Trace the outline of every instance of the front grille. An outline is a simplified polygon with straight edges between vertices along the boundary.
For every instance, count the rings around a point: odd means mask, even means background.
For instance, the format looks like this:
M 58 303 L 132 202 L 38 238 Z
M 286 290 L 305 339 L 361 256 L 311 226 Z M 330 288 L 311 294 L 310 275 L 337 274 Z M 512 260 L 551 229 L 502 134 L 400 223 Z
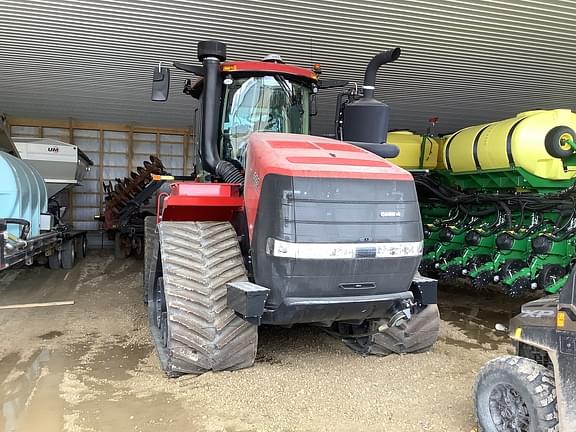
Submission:
M 377 251 L 375 247 L 358 247 L 356 248 L 355 257 L 358 258 L 374 258 L 376 257 L 376 253 Z

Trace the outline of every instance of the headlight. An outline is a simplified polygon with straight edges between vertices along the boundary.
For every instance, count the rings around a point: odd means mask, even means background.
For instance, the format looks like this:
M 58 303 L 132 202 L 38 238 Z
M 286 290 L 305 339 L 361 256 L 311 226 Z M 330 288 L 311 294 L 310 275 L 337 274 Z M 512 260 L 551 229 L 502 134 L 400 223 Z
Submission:
M 342 259 L 365 258 L 385 258 L 415 256 L 421 256 L 423 249 L 423 242 L 405 242 L 383 243 L 295 243 L 269 238 L 267 244 L 267 253 L 277 257 L 307 259 Z

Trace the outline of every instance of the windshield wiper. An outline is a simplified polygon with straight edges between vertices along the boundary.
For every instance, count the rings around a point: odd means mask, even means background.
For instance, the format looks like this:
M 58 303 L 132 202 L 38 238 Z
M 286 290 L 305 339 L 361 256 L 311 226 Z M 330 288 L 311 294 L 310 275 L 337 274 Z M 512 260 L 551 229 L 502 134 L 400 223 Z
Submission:
M 297 104 L 298 102 L 294 94 L 293 89 L 291 89 L 289 84 L 285 77 L 277 74 L 278 75 L 274 75 L 275 80 L 276 80 L 288 98 L 292 106 Z

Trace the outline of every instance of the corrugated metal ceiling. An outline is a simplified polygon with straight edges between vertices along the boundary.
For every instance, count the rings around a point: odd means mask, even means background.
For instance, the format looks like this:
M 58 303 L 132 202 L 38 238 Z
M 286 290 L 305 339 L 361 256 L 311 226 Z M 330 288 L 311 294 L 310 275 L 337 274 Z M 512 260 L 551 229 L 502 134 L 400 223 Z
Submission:
M 575 99 L 574 74 L 576 59 L 576 41 L 568 25 L 576 15 L 576 3 L 572 0 L 354 0 L 285 0 L 281 2 L 269 0 L 71 0 L 65 1 L 39 0 L 0 2 L 0 110 L 14 116 L 130 122 L 165 127 L 186 127 L 190 125 L 193 111 L 192 100 L 180 93 L 180 79 L 185 79 L 184 73 L 174 73 L 171 98 L 167 105 L 149 102 L 151 69 L 160 60 L 196 61 L 195 45 L 198 40 L 215 38 L 227 42 L 229 59 L 258 59 L 270 52 L 281 53 L 286 61 L 308 67 L 314 63 L 321 63 L 326 77 L 361 80 L 364 66 L 372 55 L 385 48 L 400 46 L 404 52 L 396 63 L 382 68 L 377 84 L 377 96 L 391 105 L 393 112 L 392 127 L 423 130 L 429 117 L 440 116 L 439 131 L 449 131 L 470 124 L 506 117 L 523 110 L 538 108 L 573 108 Z M 316 133 L 331 133 L 334 107 L 334 91 L 321 98 L 320 114 L 315 120 Z

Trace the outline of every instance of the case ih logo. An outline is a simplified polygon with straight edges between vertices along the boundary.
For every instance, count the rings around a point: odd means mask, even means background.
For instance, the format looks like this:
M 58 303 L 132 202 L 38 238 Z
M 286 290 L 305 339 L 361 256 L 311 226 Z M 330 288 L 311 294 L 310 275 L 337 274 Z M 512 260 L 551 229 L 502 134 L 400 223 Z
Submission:
M 260 178 L 258 174 L 255 170 L 252 170 L 252 174 L 251 178 L 253 183 L 256 188 L 258 188 L 260 183 Z
M 48 152 L 55 153 L 59 152 L 59 147 L 48 147 L 47 150 Z
M 381 218 L 388 217 L 399 217 L 401 216 L 401 212 L 399 211 L 381 211 L 379 214 Z

